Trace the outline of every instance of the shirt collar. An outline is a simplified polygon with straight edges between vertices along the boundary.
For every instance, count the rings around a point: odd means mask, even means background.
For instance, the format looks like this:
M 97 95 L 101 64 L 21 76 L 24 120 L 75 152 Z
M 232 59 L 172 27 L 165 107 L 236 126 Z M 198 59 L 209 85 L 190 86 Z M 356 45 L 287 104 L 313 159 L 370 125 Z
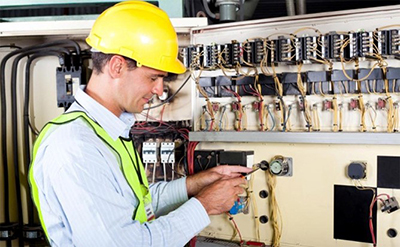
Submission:
M 87 94 L 84 92 L 85 86 L 81 86 L 75 94 L 75 98 L 76 102 L 72 105 L 68 111 L 73 111 L 78 110 L 86 112 L 91 118 L 95 121 L 109 134 L 112 139 L 116 140 L 120 136 L 125 138 L 129 138 L 129 133 L 132 126 L 135 122 L 135 118 L 132 113 L 124 112 L 118 117 L 116 116 L 110 111 Z

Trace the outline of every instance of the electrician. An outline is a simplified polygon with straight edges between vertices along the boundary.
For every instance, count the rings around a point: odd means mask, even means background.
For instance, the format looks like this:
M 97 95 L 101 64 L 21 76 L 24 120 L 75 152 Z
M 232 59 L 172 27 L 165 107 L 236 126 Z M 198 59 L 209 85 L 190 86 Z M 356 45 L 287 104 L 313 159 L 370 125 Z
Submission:
M 40 220 L 51 246 L 182 246 L 210 223 L 209 215 L 215 215 L 229 211 L 240 193 L 244 192 L 241 186 L 246 182 L 239 173 L 247 173 L 251 169 L 235 166 L 219 166 L 194 175 L 169 182 L 161 182 L 149 185 L 141 162 L 129 136 L 130 129 L 135 120 L 133 113 L 140 113 L 154 94 L 161 95 L 163 90 L 163 78 L 170 73 L 182 74 L 186 70 L 182 63 L 177 59 L 178 51 L 177 35 L 166 13 L 149 3 L 138 1 L 127 1 L 115 5 L 101 14 L 96 21 L 86 41 L 92 48 L 93 73 L 86 87 L 76 93 L 76 100 L 66 113 L 53 120 L 44 127 L 35 143 L 29 176 L 34 202 L 38 209 Z

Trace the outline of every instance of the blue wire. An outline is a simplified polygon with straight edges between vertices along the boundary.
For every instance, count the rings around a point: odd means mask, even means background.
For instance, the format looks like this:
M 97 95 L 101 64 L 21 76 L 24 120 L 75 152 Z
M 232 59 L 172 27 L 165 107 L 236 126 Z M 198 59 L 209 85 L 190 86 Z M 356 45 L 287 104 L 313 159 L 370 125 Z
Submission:
M 284 122 L 284 125 L 282 130 L 283 132 L 286 131 L 286 126 L 289 119 L 291 113 L 292 105 L 289 105 L 288 110 L 288 114 Z
M 209 122 L 211 122 L 211 120 L 205 120 L 206 125 L 206 129 L 205 127 L 204 131 L 208 131 L 209 129 Z
M 273 131 L 275 127 L 275 120 L 269 108 L 269 106 L 267 106 L 267 110 L 269 114 L 270 118 L 271 116 L 272 124 L 271 131 Z

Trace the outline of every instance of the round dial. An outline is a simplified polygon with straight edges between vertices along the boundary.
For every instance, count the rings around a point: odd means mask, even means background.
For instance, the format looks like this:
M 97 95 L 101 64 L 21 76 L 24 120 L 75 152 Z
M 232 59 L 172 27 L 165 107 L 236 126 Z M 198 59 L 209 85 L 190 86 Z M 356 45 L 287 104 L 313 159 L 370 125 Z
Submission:
M 281 163 L 282 162 L 280 162 L 276 160 L 277 161 L 273 161 L 270 165 L 271 174 L 272 172 L 274 175 L 278 175 L 282 173 L 283 167 Z

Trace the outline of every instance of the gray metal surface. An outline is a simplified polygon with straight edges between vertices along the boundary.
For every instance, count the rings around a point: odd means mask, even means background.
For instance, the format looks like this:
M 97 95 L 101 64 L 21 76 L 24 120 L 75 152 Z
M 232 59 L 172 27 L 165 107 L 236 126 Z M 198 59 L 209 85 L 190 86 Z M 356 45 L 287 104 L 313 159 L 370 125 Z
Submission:
M 369 133 L 347 132 L 266 132 L 250 131 L 236 132 L 232 131 L 218 132 L 190 132 L 189 137 L 190 141 L 217 142 L 243 142 L 276 143 L 297 143 L 320 144 L 365 144 L 388 145 L 400 145 L 400 135 L 395 133 Z

